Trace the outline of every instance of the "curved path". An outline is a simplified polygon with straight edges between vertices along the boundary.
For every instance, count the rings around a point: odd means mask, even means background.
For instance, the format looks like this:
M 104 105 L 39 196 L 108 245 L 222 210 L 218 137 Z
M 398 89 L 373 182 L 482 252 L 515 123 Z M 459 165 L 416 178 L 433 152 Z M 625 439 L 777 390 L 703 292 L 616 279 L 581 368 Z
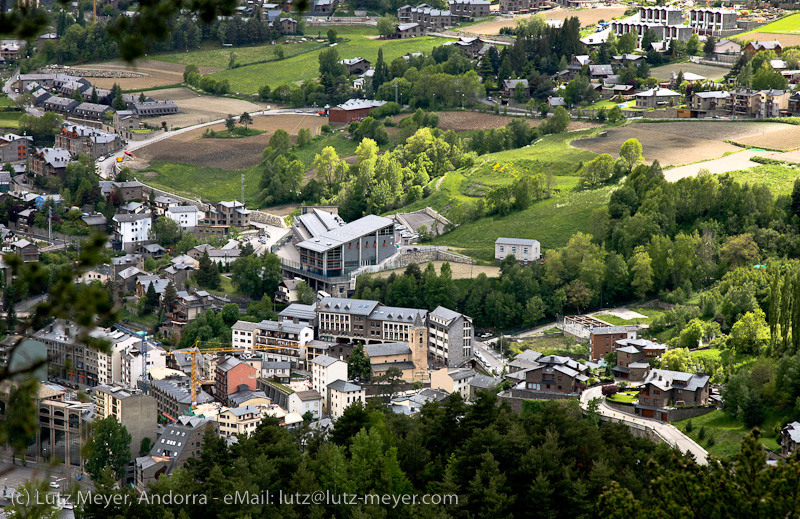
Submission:
M 646 427 L 651 429 L 666 442 L 682 452 L 688 452 L 693 455 L 698 464 L 704 465 L 708 463 L 708 454 L 706 450 L 671 424 L 653 419 L 644 418 L 609 407 L 603 399 L 601 386 L 596 386 L 586 390 L 581 394 L 580 403 L 582 408 L 586 409 L 591 400 L 597 398 L 602 399 L 598 409 L 601 415 L 611 420 L 616 421 L 639 428 Z

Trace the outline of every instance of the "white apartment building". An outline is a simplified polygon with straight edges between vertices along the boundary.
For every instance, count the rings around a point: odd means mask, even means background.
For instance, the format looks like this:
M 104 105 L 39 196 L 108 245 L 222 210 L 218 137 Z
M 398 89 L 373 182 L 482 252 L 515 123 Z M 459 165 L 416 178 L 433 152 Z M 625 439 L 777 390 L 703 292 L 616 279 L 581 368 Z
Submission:
M 327 412 L 332 420 L 336 420 L 341 417 L 347 407 L 358 401 L 366 402 L 366 391 L 362 386 L 348 382 L 345 380 L 336 380 L 329 384 L 327 388 Z
M 204 215 L 196 206 L 191 205 L 187 206 L 174 206 L 167 208 L 165 215 L 179 224 L 184 231 L 192 230 L 197 226 L 199 221 L 203 219 Z
M 120 249 L 130 253 L 138 244 L 149 241 L 149 237 L 152 224 L 152 219 L 149 213 L 141 214 L 117 214 L 113 216 L 114 238 Z
M 322 395 L 327 395 L 327 386 L 337 380 L 348 380 L 348 366 L 346 362 L 334 358 L 327 355 L 321 355 L 310 361 L 310 366 L 312 374 L 312 389 Z M 327 406 L 327 401 L 323 405 L 323 411 L 331 413 Z

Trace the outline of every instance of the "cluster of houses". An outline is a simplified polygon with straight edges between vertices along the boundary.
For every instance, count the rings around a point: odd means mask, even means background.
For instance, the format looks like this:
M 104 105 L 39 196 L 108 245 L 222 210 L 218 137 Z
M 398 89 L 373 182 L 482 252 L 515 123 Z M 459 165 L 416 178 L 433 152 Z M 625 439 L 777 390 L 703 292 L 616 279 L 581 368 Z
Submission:
M 711 393 L 710 376 L 703 373 L 687 373 L 654 368 L 653 364 L 668 350 L 665 345 L 639 338 L 636 326 L 613 326 L 606 322 L 589 315 L 565 316 L 560 326 L 564 333 L 589 341 L 590 349 L 589 360 L 582 362 L 566 356 L 546 355 L 530 350 L 523 351 L 509 363 L 506 378 L 513 386 L 502 394 L 507 399 L 556 399 L 577 397 L 587 388 L 589 380 L 600 372 L 609 369 L 615 379 L 639 386 L 639 397 L 630 411 L 640 416 L 670 422 L 681 409 L 706 406 L 710 409 L 718 396 Z M 606 361 L 610 358 L 615 359 L 613 365 L 607 366 Z
M 109 114 L 113 115 L 117 112 L 112 108 L 113 96 L 111 90 L 94 87 L 86 78 L 60 73 L 19 74 L 17 86 L 20 93 L 30 94 L 33 98 L 35 106 L 39 106 L 46 111 L 52 111 L 68 117 L 90 121 L 101 121 Z M 137 118 L 157 117 L 176 114 L 180 111 L 174 101 L 156 101 L 148 97 L 142 100 L 139 95 L 129 94 L 122 94 L 127 109 L 119 111 L 118 117 Z M 82 101 L 75 99 L 79 95 Z
M 127 427 L 135 447 L 148 437 L 154 447 L 143 456 L 132 456 L 124 479 L 141 489 L 161 475 L 168 474 L 198 454 L 200 439 L 209 429 L 230 443 L 253 433 L 263 417 L 275 417 L 286 427 L 293 427 L 311 418 L 315 426 L 327 431 L 349 406 L 383 392 L 379 384 L 368 387 L 348 377 L 348 360 L 357 344 L 363 344 L 373 383 L 394 372 L 402 382 L 421 382 L 430 387 L 396 397 L 388 404 L 395 413 L 414 414 L 428 400 L 442 400 L 454 392 L 469 400 L 478 391 L 496 386 L 502 380 L 478 374 L 472 367 L 472 319 L 440 306 L 434 310 L 389 307 L 377 301 L 322 297 L 312 305 L 290 303 L 275 321 L 237 321 L 232 328 L 232 348 L 236 355 L 190 349 L 169 351 L 145 334 L 119 326 L 95 329 L 89 334 L 110 344 L 105 352 L 80 344 L 75 324 L 59 319 L 25 338 L 13 335 L 0 343 L 0 361 L 13 344 L 24 339 L 28 359 L 48 358 L 52 382 L 43 382 L 36 399 L 41 415 L 35 441 L 25 455 L 32 461 L 43 461 L 55 456 L 71 467 L 83 467 L 83 448 L 91 422 L 111 416 Z M 78 282 L 117 279 L 122 289 L 141 297 L 152 286 L 162 298 L 167 284 L 179 285 L 196 266 L 198 256 L 210 252 L 209 246 L 199 246 L 173 261 L 165 278 L 126 265 L 126 261 L 146 256 L 157 257 L 164 249 L 142 247 L 129 258 L 114 258 L 113 265 L 88 272 Z M 219 308 L 220 301 L 206 292 L 178 290 L 176 306 L 167 319 L 189 321 L 211 308 Z M 72 390 L 80 385 L 94 397 L 92 402 L 81 401 Z M 0 401 L 7 402 L 14 383 L 6 382 L 0 389 Z M 193 372 L 200 384 L 192 388 Z M 6 407 L 0 405 L 0 420 Z

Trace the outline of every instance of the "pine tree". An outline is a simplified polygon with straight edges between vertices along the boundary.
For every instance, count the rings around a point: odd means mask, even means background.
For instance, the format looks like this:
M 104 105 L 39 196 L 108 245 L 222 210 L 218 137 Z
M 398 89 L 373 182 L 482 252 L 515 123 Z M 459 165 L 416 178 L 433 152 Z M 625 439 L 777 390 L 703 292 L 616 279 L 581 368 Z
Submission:
M 154 283 L 151 282 L 148 287 L 145 297 L 143 308 L 143 314 L 145 315 L 149 314 L 158 306 L 159 302 L 158 294 L 156 293 Z
M 389 74 L 389 68 L 384 60 L 382 48 L 379 48 L 378 58 L 375 67 L 375 71 L 372 80 L 372 88 L 376 91 L 384 83 L 390 79 Z
M 114 97 L 112 107 L 115 110 L 125 110 L 127 107 L 123 96 L 121 87 L 117 84 L 114 85 L 113 95 Z
M 167 312 L 172 312 L 177 301 L 177 290 L 174 284 L 170 282 L 165 289 L 163 297 L 163 306 Z

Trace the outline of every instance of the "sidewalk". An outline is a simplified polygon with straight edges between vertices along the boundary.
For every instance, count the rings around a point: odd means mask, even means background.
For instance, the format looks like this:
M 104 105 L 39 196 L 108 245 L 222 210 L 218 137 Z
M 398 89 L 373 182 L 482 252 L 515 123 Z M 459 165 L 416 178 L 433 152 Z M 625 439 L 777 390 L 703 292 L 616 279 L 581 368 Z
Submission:
M 588 404 L 592 399 L 599 398 L 601 402 L 598 409 L 601 415 L 611 419 L 636 428 L 649 428 L 665 441 L 682 452 L 688 452 L 693 455 L 698 464 L 704 465 L 708 463 L 708 454 L 706 450 L 671 424 L 657 420 L 645 418 L 613 409 L 606 405 L 603 399 L 601 386 L 595 386 L 584 391 L 580 398 L 580 404 L 583 409 L 587 408 Z

